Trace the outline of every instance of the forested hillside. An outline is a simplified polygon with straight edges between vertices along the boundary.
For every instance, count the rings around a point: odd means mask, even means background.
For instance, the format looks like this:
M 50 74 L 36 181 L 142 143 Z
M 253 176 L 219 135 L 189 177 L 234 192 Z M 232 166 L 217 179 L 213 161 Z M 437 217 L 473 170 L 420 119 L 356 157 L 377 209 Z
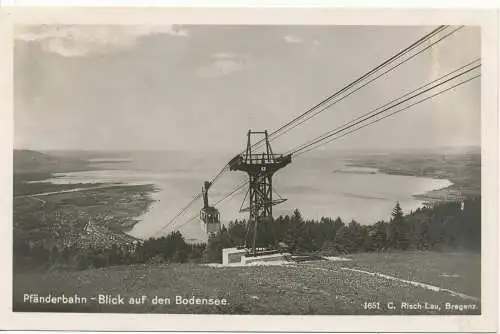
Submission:
M 447 202 L 428 205 L 405 216 L 399 203 L 395 205 L 390 222 L 380 221 L 370 225 L 361 225 L 354 221 L 346 223 L 339 219 L 323 218 L 318 221 L 304 219 L 297 209 L 292 216 L 281 216 L 267 223 L 260 224 L 257 233 L 257 246 L 279 248 L 295 254 L 310 254 L 322 256 L 363 252 L 388 252 L 396 250 L 431 250 L 435 251 L 466 250 L 479 252 L 481 245 L 481 201 L 479 197 L 461 202 Z M 113 246 L 109 248 L 88 248 L 68 247 L 64 248 L 39 246 L 33 247 L 19 239 L 14 242 L 14 257 L 19 269 L 47 268 L 53 266 L 70 270 L 77 270 L 121 264 L 174 262 L 183 263 L 221 262 L 223 248 L 249 245 L 253 231 L 251 227 L 247 230 L 245 221 L 234 221 L 210 239 L 207 244 L 193 245 L 186 243 L 181 233 L 176 231 L 165 237 L 147 240 L 133 249 L 124 247 Z

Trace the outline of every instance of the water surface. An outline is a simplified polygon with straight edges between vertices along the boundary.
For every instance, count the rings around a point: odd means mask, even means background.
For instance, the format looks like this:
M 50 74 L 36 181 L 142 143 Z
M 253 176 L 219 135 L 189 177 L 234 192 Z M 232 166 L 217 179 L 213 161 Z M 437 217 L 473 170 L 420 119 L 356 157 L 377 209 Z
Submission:
M 384 174 L 373 168 L 355 167 L 349 166 L 341 159 L 310 159 L 298 160 L 278 172 L 273 179 L 275 191 L 288 200 L 274 208 L 274 216 L 290 214 L 298 207 L 306 219 L 318 219 L 323 216 L 335 218 L 340 217 L 347 222 L 353 219 L 363 224 L 371 224 L 381 219 L 388 219 L 396 201 L 399 201 L 404 211 L 408 212 L 419 207 L 424 203 L 413 196 L 450 186 L 451 182 L 447 180 Z M 201 232 L 197 218 L 187 224 L 192 217 L 196 217 L 203 204 L 201 199 L 177 219 L 169 224 L 171 220 L 201 189 L 203 182 L 216 174 L 227 157 L 207 159 L 202 155 L 194 155 L 178 153 L 150 153 L 131 157 L 115 163 L 108 159 L 106 164 L 100 163 L 99 167 L 109 169 L 56 174 L 56 178 L 49 180 L 55 183 L 94 183 L 121 182 L 129 184 L 154 184 L 158 190 L 151 195 L 156 200 L 129 233 L 134 236 L 144 238 L 163 235 L 178 228 L 188 239 L 204 241 L 207 237 Z M 226 172 L 210 191 L 210 201 L 214 203 L 222 198 L 247 178 L 242 172 Z M 229 220 L 246 218 L 247 213 L 239 213 L 246 189 L 244 189 L 219 205 L 223 224 Z

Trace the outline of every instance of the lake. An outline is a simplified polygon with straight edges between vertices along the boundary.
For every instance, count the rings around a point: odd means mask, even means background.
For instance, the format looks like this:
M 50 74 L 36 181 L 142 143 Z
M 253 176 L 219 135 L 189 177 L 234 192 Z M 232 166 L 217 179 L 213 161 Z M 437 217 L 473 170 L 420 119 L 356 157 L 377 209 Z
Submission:
M 274 189 L 287 201 L 273 208 L 273 216 L 291 214 L 297 207 L 305 219 L 318 219 L 323 216 L 335 218 L 340 216 L 346 223 L 353 219 L 363 224 L 371 224 L 382 219 L 388 220 L 393 207 L 398 200 L 404 211 L 408 212 L 422 206 L 422 202 L 413 196 L 452 185 L 449 180 L 384 174 L 375 169 L 349 166 L 344 158 L 312 157 L 306 159 L 299 158 L 283 169 L 277 172 L 273 180 Z M 143 152 L 134 154 L 124 159 L 108 158 L 93 162 L 101 169 L 57 174 L 55 178 L 48 181 L 56 183 L 65 183 L 120 182 L 130 184 L 154 184 L 159 190 L 151 195 L 155 201 L 149 209 L 129 233 L 135 237 L 144 238 L 164 235 L 173 230 L 180 230 L 188 241 L 206 241 L 207 237 L 201 230 L 197 219 L 187 223 L 193 217 L 197 216 L 203 204 L 201 199 L 171 224 L 162 229 L 201 189 L 203 181 L 211 179 L 231 156 L 213 154 L 209 155 L 180 152 Z M 209 201 L 214 204 L 246 179 L 246 174 L 239 172 L 225 172 L 209 191 Z M 222 222 L 226 224 L 229 220 L 246 218 L 248 213 L 239 213 L 246 191 L 246 187 L 219 205 Z

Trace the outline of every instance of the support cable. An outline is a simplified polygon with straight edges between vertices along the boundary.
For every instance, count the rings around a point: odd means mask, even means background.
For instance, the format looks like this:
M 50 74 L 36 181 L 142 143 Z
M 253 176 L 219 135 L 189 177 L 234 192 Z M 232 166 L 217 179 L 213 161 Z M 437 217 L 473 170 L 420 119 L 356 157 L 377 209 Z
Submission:
M 480 67 L 480 64 L 473 65 L 481 60 L 478 58 L 470 62 L 434 80 L 408 92 L 401 96 L 371 111 L 360 116 L 317 137 L 286 152 L 285 154 L 293 154 L 300 150 L 304 147 L 313 144 L 333 134 L 335 134 L 339 131 L 343 131 L 346 126 L 355 125 L 363 121 L 364 118 L 378 115 L 380 110 L 384 111 L 392 105 L 396 106 L 407 101 L 405 98 L 414 94 L 413 98 L 421 93 L 416 94 L 420 90 L 422 94 L 433 88 L 439 86 L 438 82 L 458 72 L 462 71 L 459 76 L 467 73 Z M 457 77 L 452 77 L 452 78 L 442 83 L 443 84 Z M 435 83 L 435 87 L 427 88 Z M 471 65 L 475 66 L 470 67 Z
M 201 192 L 197 194 L 196 194 L 194 198 L 184 207 L 172 218 L 156 232 L 155 231 L 154 235 L 157 235 L 161 233 L 170 226 L 175 223 L 176 219 L 177 219 L 193 205 L 196 201 L 202 197 L 203 193 Z M 226 164 L 210 181 L 211 185 L 213 185 L 228 169 L 229 164 Z
M 433 30 L 410 45 L 360 77 L 332 95 L 328 97 L 316 105 L 312 107 L 271 133 L 269 136 L 271 141 L 286 133 L 322 112 L 336 103 L 351 95 L 372 82 L 410 60 L 439 42 L 461 29 L 463 26 L 456 28 L 408 58 L 390 68 L 339 99 L 331 102 L 334 99 L 377 72 L 418 47 L 436 35 L 450 27 L 442 25 Z M 166 224 L 154 235 L 160 233 L 175 222 L 175 220 L 179 217 L 203 195 L 200 192 Z M 210 182 L 213 184 L 228 170 L 229 164 L 226 164 Z M 256 148 L 263 143 L 263 138 L 251 146 Z M 317 109 L 327 103 L 331 103 L 318 111 Z
M 227 199 L 234 196 L 236 192 L 242 189 L 247 183 L 246 179 L 245 181 L 236 186 L 233 190 L 228 193 L 222 198 L 214 204 L 214 207 L 218 205 Z M 179 229 L 184 226 L 191 222 L 197 218 L 198 218 L 198 215 L 195 215 L 191 217 L 191 218 L 177 226 L 176 229 Z
M 294 155 L 297 157 L 310 151 L 320 147 L 329 143 L 334 140 L 338 139 L 358 131 L 361 129 L 366 127 L 399 113 L 409 109 L 414 106 L 433 98 L 455 88 L 471 81 L 481 76 L 481 73 L 458 83 L 420 100 L 409 105 L 368 123 L 361 126 L 339 136 L 331 139 L 325 142 L 323 140 L 331 137 L 332 136 L 325 137 L 321 142 L 317 142 L 316 146 L 309 145 L 300 149 L 300 150 L 295 151 Z M 346 130 L 351 127 L 343 129 L 342 131 Z M 386 110 L 392 109 L 393 107 Z
M 415 57 L 463 28 L 465 26 L 459 26 L 425 47 L 425 48 L 412 55 L 408 58 L 393 66 L 347 94 L 332 102 L 332 100 L 338 97 L 356 85 L 390 64 L 402 57 L 428 40 L 449 27 L 450 26 L 440 26 L 418 40 L 392 57 L 385 61 L 362 76 L 335 93 L 314 106 L 310 108 L 284 125 L 269 134 L 270 140 L 271 141 L 290 131 L 294 128 L 317 115 L 333 105 L 339 102 L 386 74 L 392 71 L 403 64 L 409 61 Z M 254 144 L 255 149 L 265 141 L 262 139 Z M 325 107 L 325 103 L 331 103 Z M 319 111 L 316 109 L 321 108 Z M 300 122 L 297 124 L 293 123 Z

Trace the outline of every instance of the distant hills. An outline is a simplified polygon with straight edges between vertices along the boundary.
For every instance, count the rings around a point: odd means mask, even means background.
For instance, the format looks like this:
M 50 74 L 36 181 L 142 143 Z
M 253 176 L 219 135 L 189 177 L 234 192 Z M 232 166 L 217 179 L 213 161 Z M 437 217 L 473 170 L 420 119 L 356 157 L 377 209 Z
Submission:
M 14 150 L 13 155 L 13 168 L 14 174 L 40 174 L 62 172 L 76 171 L 88 169 L 88 164 L 85 160 L 56 156 L 32 150 L 26 150 Z

